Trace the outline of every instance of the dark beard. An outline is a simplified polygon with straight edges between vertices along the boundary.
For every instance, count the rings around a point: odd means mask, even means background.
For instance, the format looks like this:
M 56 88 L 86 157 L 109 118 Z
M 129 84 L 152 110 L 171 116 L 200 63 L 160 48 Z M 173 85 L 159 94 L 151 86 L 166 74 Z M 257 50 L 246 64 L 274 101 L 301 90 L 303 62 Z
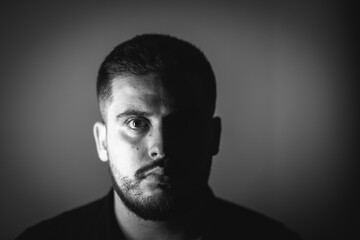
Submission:
M 139 217 L 145 220 L 158 221 L 163 221 L 193 209 L 198 205 L 202 195 L 204 195 L 208 188 L 207 184 L 210 172 L 211 164 L 210 160 L 206 166 L 202 166 L 201 170 L 197 171 L 196 176 L 185 178 L 179 176 L 179 174 L 186 172 L 186 169 L 165 167 L 166 172 L 172 177 L 173 181 L 168 183 L 158 185 L 162 192 L 153 196 L 144 197 L 139 186 L 141 180 L 144 176 L 143 174 L 149 169 L 155 166 L 159 166 L 164 167 L 163 163 L 160 161 L 148 165 L 139 170 L 135 174 L 135 179 L 133 180 L 126 177 L 121 178 L 118 184 L 112 171 L 110 162 L 109 169 L 113 187 L 115 191 L 125 206 L 132 212 Z
M 139 217 L 145 220 L 158 221 L 162 221 L 170 218 L 174 215 L 179 211 L 179 207 L 177 206 L 176 202 L 169 189 L 162 189 L 163 193 L 158 196 L 141 197 L 141 192 L 132 194 L 133 191 L 140 191 L 135 184 L 128 179 L 122 177 L 123 186 L 122 190 L 114 178 L 113 174 L 111 174 L 112 184 L 116 193 L 124 204 L 128 209 Z

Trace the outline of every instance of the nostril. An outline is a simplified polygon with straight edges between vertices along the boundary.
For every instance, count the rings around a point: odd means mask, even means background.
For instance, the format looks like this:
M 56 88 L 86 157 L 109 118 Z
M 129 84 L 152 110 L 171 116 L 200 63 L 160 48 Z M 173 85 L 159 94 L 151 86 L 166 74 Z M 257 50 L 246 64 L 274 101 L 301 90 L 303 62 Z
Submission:
M 157 147 L 153 147 L 149 152 L 149 156 L 154 160 L 156 160 L 164 157 L 165 154 L 163 153 L 162 149 L 161 149 Z

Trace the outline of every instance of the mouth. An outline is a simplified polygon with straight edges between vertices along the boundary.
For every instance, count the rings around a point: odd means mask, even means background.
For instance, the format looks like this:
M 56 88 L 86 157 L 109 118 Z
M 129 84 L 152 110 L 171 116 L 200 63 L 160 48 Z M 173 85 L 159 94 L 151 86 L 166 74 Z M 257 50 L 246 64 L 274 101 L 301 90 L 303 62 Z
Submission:
M 145 177 L 153 175 L 163 176 L 164 174 L 164 169 L 159 167 L 155 167 L 155 168 L 149 170 L 144 173 Z
M 168 175 L 164 174 L 164 169 L 159 167 L 157 167 L 147 171 L 144 175 L 144 176 L 143 180 L 153 183 L 157 185 L 169 185 L 170 183 L 170 179 Z

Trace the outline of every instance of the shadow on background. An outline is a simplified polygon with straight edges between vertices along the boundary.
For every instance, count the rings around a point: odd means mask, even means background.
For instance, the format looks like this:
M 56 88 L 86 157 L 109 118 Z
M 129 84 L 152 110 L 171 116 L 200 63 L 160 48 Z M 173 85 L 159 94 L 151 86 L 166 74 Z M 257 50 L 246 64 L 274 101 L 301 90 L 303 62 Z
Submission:
M 117 44 L 138 34 L 151 32 L 171 34 L 189 41 L 200 47 L 212 63 L 218 82 L 217 114 L 223 118 L 223 133 L 220 153 L 214 160 L 211 185 L 217 195 L 259 211 L 283 222 L 307 239 L 342 239 L 352 236 L 359 225 L 359 201 L 358 124 L 357 83 L 358 51 L 356 40 L 356 8 L 341 1 L 328 1 L 324 4 L 319 1 L 273 1 L 265 3 L 258 1 L 227 1 L 185 2 L 153 1 L 130 3 L 122 1 L 107 2 L 13 1 L 4 5 L 1 10 L 1 129 L 1 162 L 0 239 L 12 239 L 27 227 L 39 221 L 99 197 L 106 193 L 110 186 L 106 166 L 98 161 L 92 136 L 92 125 L 99 117 L 95 93 L 95 80 L 98 68 L 105 55 Z

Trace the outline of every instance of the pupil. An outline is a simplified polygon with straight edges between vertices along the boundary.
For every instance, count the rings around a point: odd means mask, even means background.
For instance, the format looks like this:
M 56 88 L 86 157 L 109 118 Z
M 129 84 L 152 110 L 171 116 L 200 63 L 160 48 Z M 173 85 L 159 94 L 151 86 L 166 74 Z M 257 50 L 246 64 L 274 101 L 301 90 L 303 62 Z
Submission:
M 134 120 L 134 127 L 140 127 L 141 125 L 141 121 L 139 120 Z

